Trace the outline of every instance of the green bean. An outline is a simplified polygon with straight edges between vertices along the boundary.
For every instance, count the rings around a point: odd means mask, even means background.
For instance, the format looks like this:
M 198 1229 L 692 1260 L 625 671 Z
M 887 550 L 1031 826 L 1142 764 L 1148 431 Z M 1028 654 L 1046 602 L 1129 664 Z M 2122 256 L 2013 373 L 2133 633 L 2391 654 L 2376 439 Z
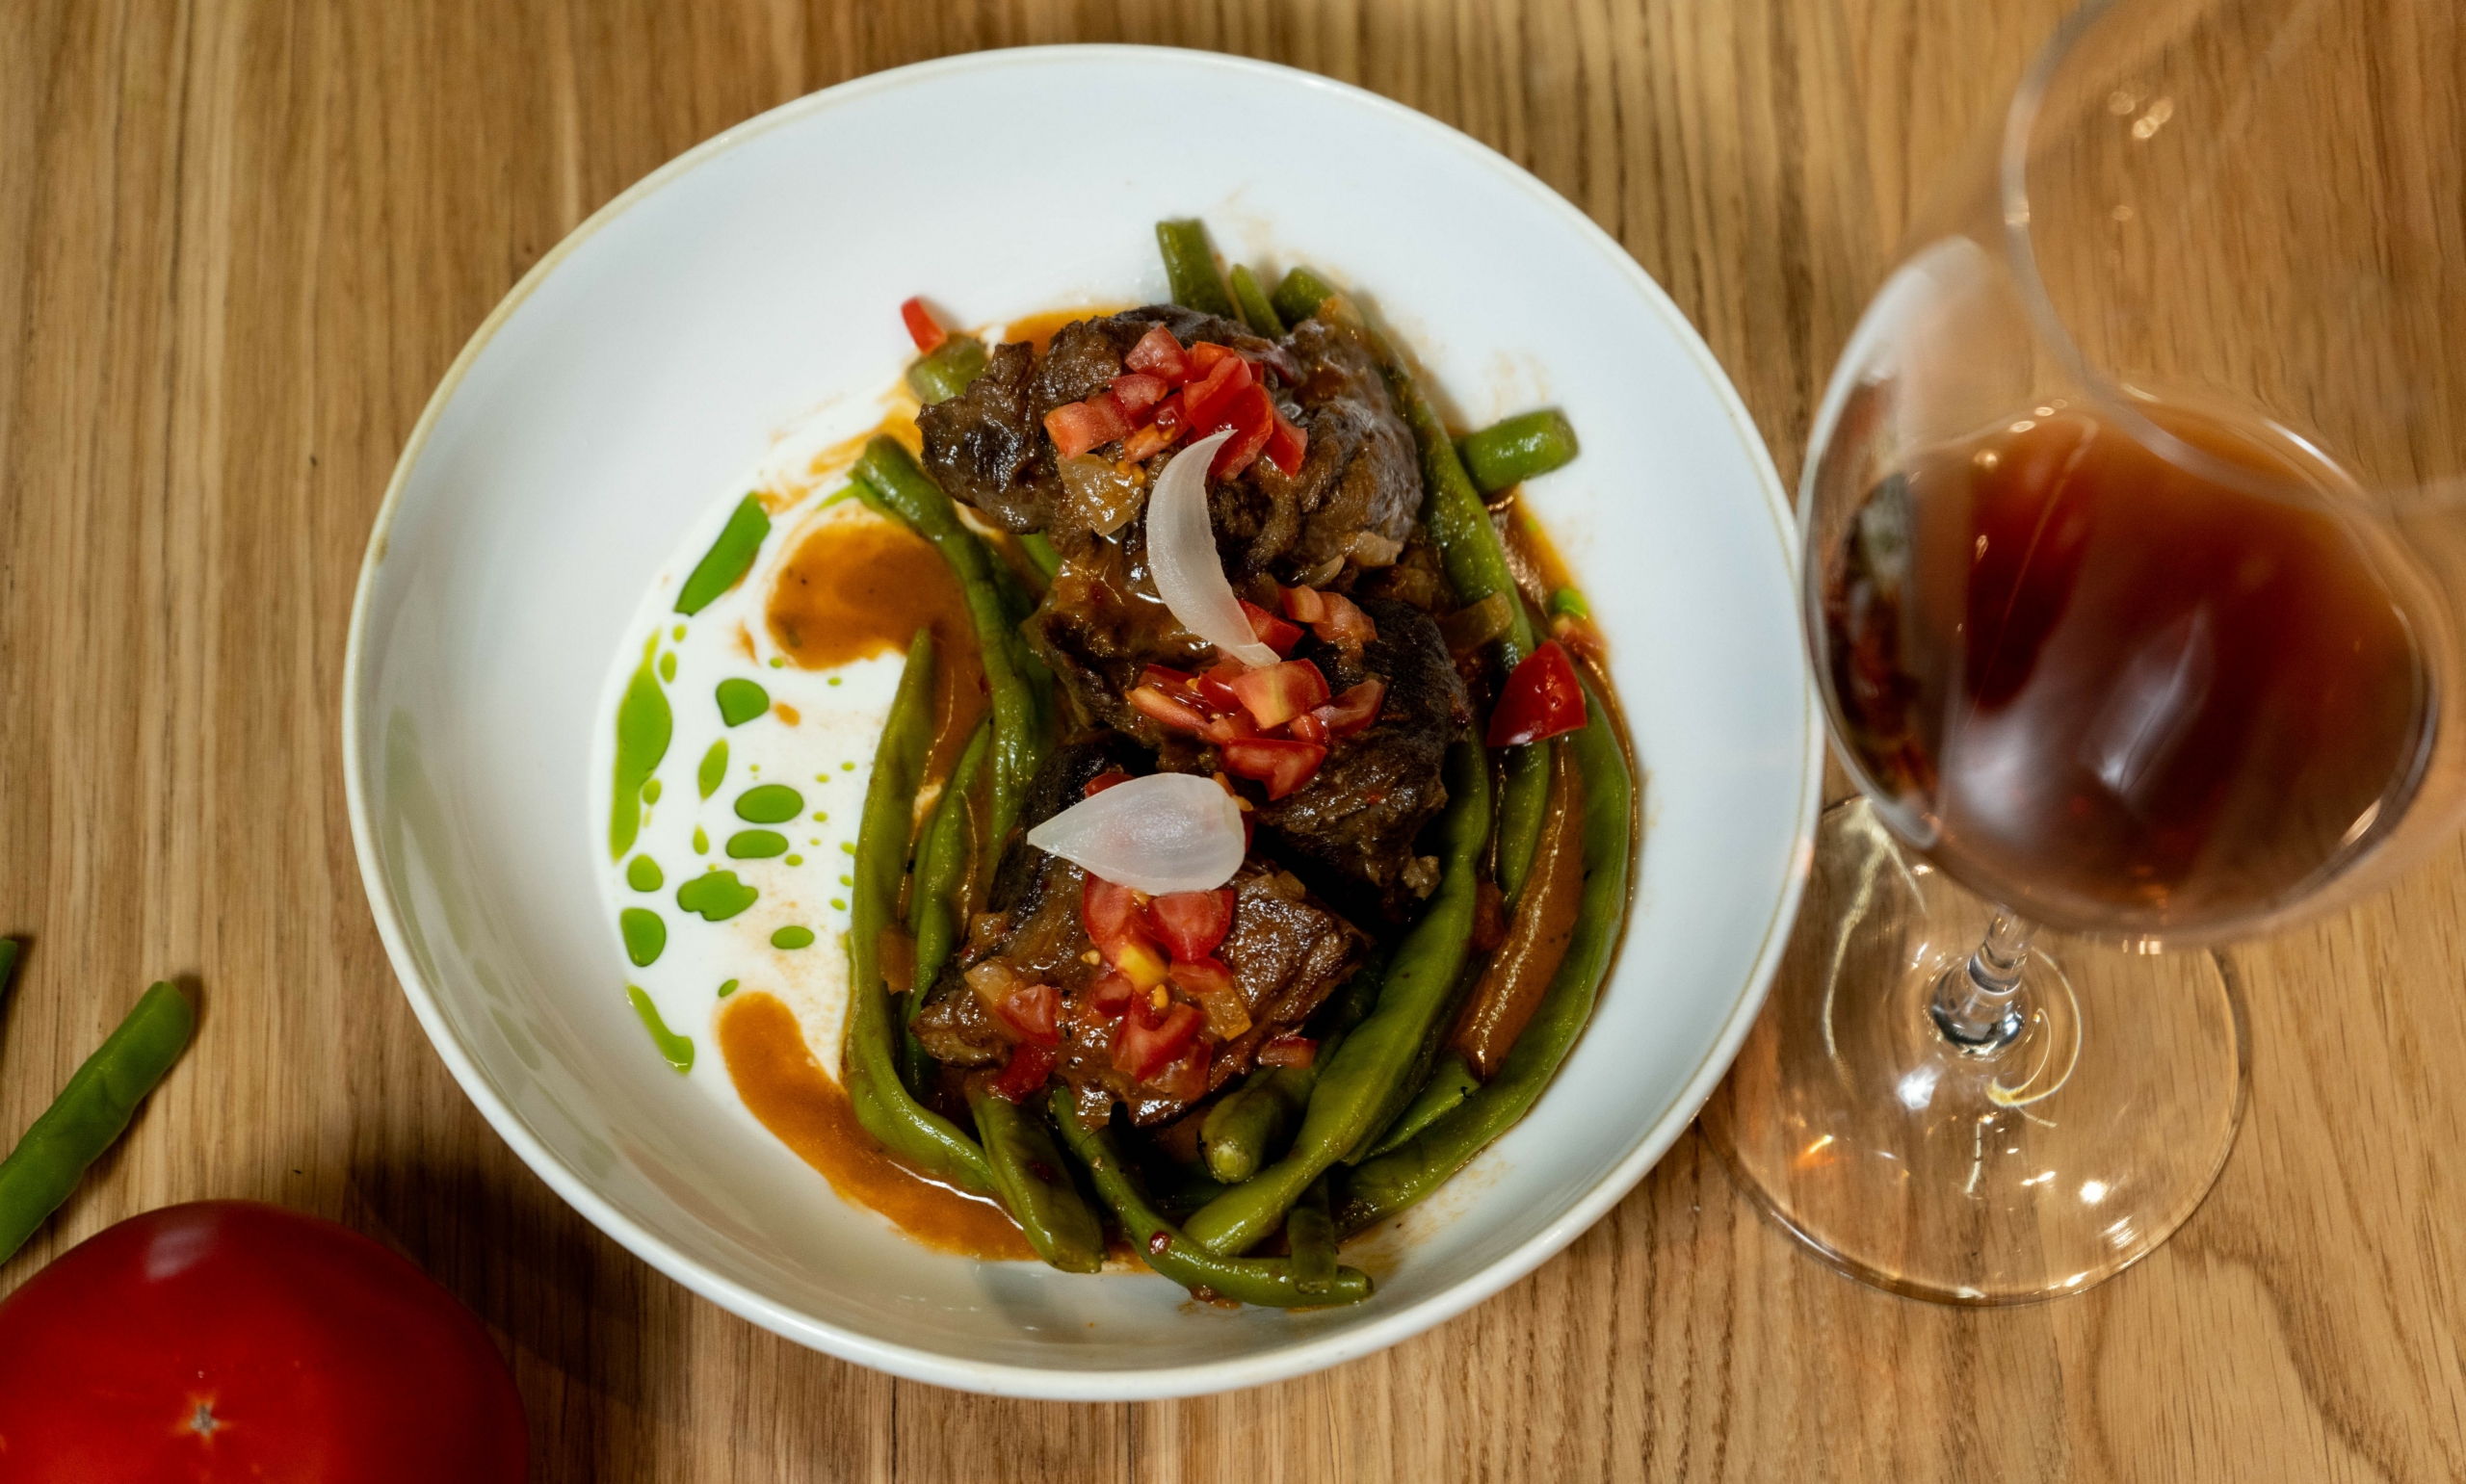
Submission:
M 1290 1308 L 1350 1304 L 1370 1296 L 1372 1280 L 1358 1269 L 1340 1266 L 1323 1293 L 1301 1293 L 1292 1261 L 1229 1258 L 1208 1251 L 1173 1227 L 1148 1201 L 1106 1129 L 1086 1123 L 1066 1089 L 1058 1089 L 1050 1102 L 1053 1114 L 1066 1147 L 1089 1172 L 1099 1194 L 1115 1214 L 1150 1268 L 1203 1297 L 1219 1297 L 1265 1307 Z
M 160 1082 L 188 1043 L 195 1025 L 195 1008 L 185 995 L 167 981 L 153 984 L 102 1045 L 80 1066 L 49 1107 L 35 1120 L 0 1167 L 0 1263 L 13 1255 L 72 1191 L 90 1165 L 122 1134 L 140 1104 Z
M 1210 1175 L 1230 1185 L 1246 1180 L 1281 1153 L 1285 1138 L 1299 1120 L 1317 1078 L 1313 1067 L 1255 1067 L 1241 1086 L 1218 1102 L 1207 1113 L 1200 1130 L 1200 1144 Z
M 1573 428 L 1561 409 L 1547 408 L 1505 419 L 1456 441 L 1459 457 L 1475 487 L 1484 495 L 1496 494 L 1571 462 L 1581 451 Z
M 1071 1181 L 1050 1133 L 1040 1119 L 983 1087 L 983 1079 L 972 1079 L 966 1095 L 1000 1197 L 1039 1257 L 1058 1269 L 1078 1274 L 1101 1271 L 1106 1250 L 1101 1225 Z
M 1596 994 L 1616 947 L 1626 909 L 1634 812 L 1632 776 L 1605 709 L 1587 685 L 1588 725 L 1566 735 L 1586 782 L 1584 827 L 1586 874 L 1581 913 L 1565 957 L 1536 1013 L 1516 1041 L 1496 1078 L 1399 1147 L 1353 1168 L 1336 1216 L 1340 1231 L 1355 1233 L 1397 1213 L 1429 1194 L 1524 1115 L 1551 1080 L 1589 1018 Z
M 1579 590 L 1571 586 L 1561 586 L 1551 593 L 1546 610 L 1553 617 L 1566 616 L 1581 620 L 1588 620 L 1590 616 L 1588 605 Z
M 990 721 L 979 724 L 954 768 L 923 833 L 917 852 L 906 926 L 914 943 L 915 972 L 905 999 L 901 1050 L 903 1080 L 913 1091 L 921 1093 L 931 1071 L 931 1060 L 914 1035 L 911 1022 L 947 963 L 959 937 L 959 919 L 956 897 L 971 863 L 971 822 L 968 797 L 988 755 Z
M 1049 585 L 1059 571 L 1062 559 L 1042 533 L 1031 533 L 1019 537 L 1020 544 L 1030 562 L 1036 570 L 1044 582 Z
M 1321 1063 L 1321 1071 L 1294 1145 L 1282 1159 L 1189 1218 L 1189 1237 L 1212 1252 L 1228 1255 L 1246 1251 L 1272 1231 L 1313 1180 L 1352 1150 L 1374 1143 L 1414 1090 L 1404 1081 L 1443 1021 L 1465 961 L 1474 915 L 1479 856 L 1488 842 L 1490 817 L 1486 763 L 1480 742 L 1469 732 L 1449 750 L 1445 782 L 1451 798 L 1440 823 L 1442 882 L 1422 916 L 1392 953 L 1374 1009 Z
M 1271 306 L 1286 325 L 1297 325 L 1315 315 L 1320 305 L 1337 292 L 1333 286 L 1305 268 L 1297 267 L 1290 270 L 1271 297 Z
M 1193 219 L 1158 221 L 1155 229 L 1160 250 L 1165 264 L 1174 303 L 1224 319 L 1236 318 L 1237 310 L 1223 284 L 1203 221 Z
M 984 845 L 986 853 L 998 854 L 1023 805 L 1026 791 L 1049 744 L 1046 702 L 1036 679 L 1043 674 L 1017 633 L 1025 612 L 1014 576 L 959 519 L 950 500 L 897 441 L 879 435 L 871 440 L 853 469 L 861 498 L 876 510 L 896 515 L 933 544 L 958 576 L 979 638 L 992 714 L 992 803 Z
M 879 962 L 879 934 L 894 921 L 900 883 L 907 863 L 913 807 L 934 724 L 934 647 L 930 629 L 919 631 L 911 645 L 878 747 L 862 811 L 852 878 L 847 949 L 851 966 L 851 994 L 845 1054 L 846 1087 L 858 1121 L 878 1141 L 929 1173 L 987 1194 L 996 1189 L 984 1151 L 955 1125 L 918 1104 L 900 1079 L 887 991 Z
M 1386 373 L 1391 394 L 1411 429 L 1420 451 L 1425 483 L 1425 519 L 1459 602 L 1469 607 L 1496 593 L 1504 595 L 1510 609 L 1508 630 L 1494 641 L 1495 671 L 1502 682 L 1535 649 L 1535 635 L 1498 533 L 1439 416 L 1392 348 L 1375 329 L 1367 330 Z M 1508 750 L 1499 810 L 1500 824 L 1494 874 L 1504 898 L 1512 905 L 1528 873 L 1547 807 L 1548 768 L 1545 749 L 1528 745 Z
M 1281 339 L 1287 329 L 1247 266 L 1237 265 L 1230 272 L 1230 287 L 1243 320 L 1256 333 L 1272 339 Z
M 1444 1114 L 1454 1109 L 1482 1086 L 1460 1055 L 1451 1052 L 1440 1058 L 1431 1075 L 1378 1142 L 1369 1152 L 1365 1159 L 1373 1159 L 1405 1143 Z
M 930 405 L 959 395 L 982 374 L 989 360 L 989 351 L 980 339 L 967 335 L 954 335 L 932 351 L 915 360 L 906 371 L 906 383 L 921 403 Z
M 1336 1275 L 1338 1241 L 1329 1212 L 1326 1176 L 1323 1175 L 1310 1185 L 1286 1218 L 1286 1234 L 1296 1289 L 1302 1294 L 1314 1296 L 1325 1293 Z
M 1141 1181 L 1148 1192 L 1151 1204 L 1159 1211 L 1170 1215 L 1182 1215 L 1201 1208 L 1228 1188 L 1208 1175 L 1202 1165 L 1182 1165 L 1169 1160 L 1159 1164 L 1152 1164 L 1141 1172 Z

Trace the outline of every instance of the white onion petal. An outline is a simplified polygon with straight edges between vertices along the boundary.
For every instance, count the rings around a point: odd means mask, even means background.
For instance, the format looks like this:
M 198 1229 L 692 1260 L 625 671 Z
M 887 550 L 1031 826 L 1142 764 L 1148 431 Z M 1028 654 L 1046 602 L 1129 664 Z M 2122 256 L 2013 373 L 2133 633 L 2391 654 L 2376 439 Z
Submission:
M 1215 452 L 1232 434 L 1229 429 L 1194 442 L 1172 458 L 1158 479 L 1148 500 L 1146 533 L 1148 559 L 1159 594 L 1181 624 L 1232 658 L 1253 667 L 1277 664 L 1279 657 L 1272 648 L 1258 640 L 1221 567 L 1213 534 L 1206 498 L 1206 479 Z
M 1245 859 L 1245 835 L 1239 804 L 1210 776 L 1161 772 L 1117 784 L 1074 805 L 1035 827 L 1026 837 L 1030 845 L 1076 863 L 1104 879 L 1153 895 L 1212 890 L 1230 880 Z

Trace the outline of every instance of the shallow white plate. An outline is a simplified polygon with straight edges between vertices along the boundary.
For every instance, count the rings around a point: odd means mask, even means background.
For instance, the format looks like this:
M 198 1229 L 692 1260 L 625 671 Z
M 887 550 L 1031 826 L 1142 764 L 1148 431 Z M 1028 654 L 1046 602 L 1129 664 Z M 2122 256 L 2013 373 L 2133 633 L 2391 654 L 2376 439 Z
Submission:
M 894 1373 L 983 1392 L 1094 1399 L 1183 1394 L 1269 1382 L 1374 1351 L 1468 1308 L 1558 1252 L 1623 1195 L 1676 1137 L 1725 1069 L 1760 1002 L 1797 901 L 1819 794 L 1820 732 L 1796 637 L 1794 523 L 1748 416 L 1683 316 L 1606 234 L 1528 174 L 1461 134 L 1364 91 L 1259 63 L 1165 49 L 1071 47 L 981 54 L 885 73 L 800 99 L 705 143 L 613 201 L 528 274 L 475 335 L 414 430 L 373 534 L 353 621 L 343 713 L 352 827 L 375 918 L 417 1016 L 467 1093 L 524 1159 L 592 1222 L 676 1281 L 780 1335 Z M 654 570 L 775 432 L 832 397 L 878 395 L 907 356 L 894 306 L 919 291 L 967 324 L 1074 301 L 1163 299 L 1152 222 L 1201 214 L 1228 256 L 1276 268 L 1303 261 L 1359 288 L 1426 362 L 1465 426 L 1551 402 L 1573 418 L 1585 456 L 1527 491 L 1605 626 L 1647 785 L 1640 877 L 1630 932 L 1590 1028 L 1532 1115 L 1426 1207 L 1361 1249 L 1379 1285 L 1364 1305 L 1312 1314 L 1216 1310 L 1147 1275 L 1085 1278 L 930 1254 L 852 1206 L 739 1110 L 692 1089 L 654 1054 L 623 994 L 627 968 L 595 885 L 605 787 L 588 771 L 610 656 Z M 1170 120 L 1155 148 L 1127 144 L 1141 119 Z

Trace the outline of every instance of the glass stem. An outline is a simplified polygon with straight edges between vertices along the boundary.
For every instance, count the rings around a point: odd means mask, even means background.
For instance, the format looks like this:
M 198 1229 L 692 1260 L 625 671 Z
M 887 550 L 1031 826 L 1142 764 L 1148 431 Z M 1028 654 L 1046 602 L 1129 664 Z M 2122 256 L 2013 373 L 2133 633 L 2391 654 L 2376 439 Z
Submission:
M 1937 980 L 1928 1011 L 1941 1033 L 1966 1051 L 1981 1054 L 1998 1052 L 2019 1037 L 2026 1024 L 2021 992 L 2033 926 L 1999 906 L 1982 942 L 1964 962 L 1947 970 Z

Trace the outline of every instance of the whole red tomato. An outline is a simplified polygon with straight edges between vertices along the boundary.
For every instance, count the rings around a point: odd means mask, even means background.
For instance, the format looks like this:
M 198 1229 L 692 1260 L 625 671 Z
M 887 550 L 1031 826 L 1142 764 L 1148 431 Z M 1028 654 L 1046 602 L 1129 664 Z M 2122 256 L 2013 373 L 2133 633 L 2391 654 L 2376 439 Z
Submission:
M 527 1428 L 511 1376 L 486 1334 L 463 1305 L 405 1259 L 343 1226 L 268 1205 L 208 1201 L 154 1211 L 107 1229 L 60 1258 L 0 1302 L 0 1476 L 26 1484 L 249 1480 L 278 1484 L 519 1484 L 527 1471 Z

